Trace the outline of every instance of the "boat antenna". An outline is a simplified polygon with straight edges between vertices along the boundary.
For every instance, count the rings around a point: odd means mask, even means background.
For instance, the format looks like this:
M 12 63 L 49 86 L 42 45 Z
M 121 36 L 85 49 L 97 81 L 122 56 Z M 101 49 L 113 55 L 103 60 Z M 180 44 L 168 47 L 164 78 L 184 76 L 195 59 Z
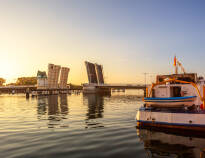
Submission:
M 181 71 L 185 74 L 186 73 L 184 68 L 180 62 L 178 61 L 177 60 L 177 65 L 179 65 L 181 69 Z

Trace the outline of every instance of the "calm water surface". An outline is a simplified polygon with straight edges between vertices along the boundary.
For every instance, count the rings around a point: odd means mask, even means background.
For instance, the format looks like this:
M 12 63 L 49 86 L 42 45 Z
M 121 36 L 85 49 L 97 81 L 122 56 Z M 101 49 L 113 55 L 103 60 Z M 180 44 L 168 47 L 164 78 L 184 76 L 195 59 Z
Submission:
M 0 158 L 62 158 L 66 157 L 77 158 L 108 157 L 136 157 L 140 158 L 159 157 L 200 157 L 200 154 L 203 155 L 202 151 L 205 146 L 205 138 L 185 136 L 142 129 L 136 129 L 136 124 L 135 119 L 136 111 L 142 104 L 141 98 L 137 94 L 139 92 L 131 93 L 127 92 L 125 93 L 116 93 L 111 96 L 105 96 L 92 94 L 86 95 L 81 94 L 63 95 L 43 96 L 26 100 L 24 96 L 0 95 Z

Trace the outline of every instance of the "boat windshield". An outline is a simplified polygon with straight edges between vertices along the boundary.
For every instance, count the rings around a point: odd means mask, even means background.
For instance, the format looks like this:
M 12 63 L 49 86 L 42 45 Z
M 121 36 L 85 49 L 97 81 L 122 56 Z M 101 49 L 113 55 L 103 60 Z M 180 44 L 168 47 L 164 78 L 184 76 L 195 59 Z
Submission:
M 197 81 L 197 74 L 193 73 L 188 73 L 190 74 L 180 74 L 164 75 L 158 75 L 156 79 L 156 81 L 157 83 L 165 81 L 168 79 L 172 79 L 175 78 L 173 79 L 184 81 L 196 83 Z M 177 83 L 173 81 L 171 82 L 169 83 L 171 84 L 177 84 Z

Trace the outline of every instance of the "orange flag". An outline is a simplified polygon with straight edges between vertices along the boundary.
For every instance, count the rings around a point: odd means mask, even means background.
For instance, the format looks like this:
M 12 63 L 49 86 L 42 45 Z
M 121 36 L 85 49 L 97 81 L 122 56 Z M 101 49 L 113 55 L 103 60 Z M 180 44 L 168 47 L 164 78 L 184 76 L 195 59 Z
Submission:
M 174 56 L 174 66 L 176 66 L 176 62 L 177 62 L 176 56 Z

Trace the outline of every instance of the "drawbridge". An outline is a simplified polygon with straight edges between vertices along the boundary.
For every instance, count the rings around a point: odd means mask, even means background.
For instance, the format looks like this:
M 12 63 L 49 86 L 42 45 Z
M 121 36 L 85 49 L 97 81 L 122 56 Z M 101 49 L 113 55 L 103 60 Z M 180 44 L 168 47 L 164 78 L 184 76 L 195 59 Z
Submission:
M 145 91 L 146 89 L 146 85 L 142 84 L 108 84 L 104 82 L 103 67 L 103 66 L 96 63 L 91 63 L 86 61 L 85 63 L 87 72 L 88 80 L 89 83 L 83 84 L 83 92 L 87 93 L 104 92 L 110 92 L 112 88 L 113 89 L 140 89 Z

